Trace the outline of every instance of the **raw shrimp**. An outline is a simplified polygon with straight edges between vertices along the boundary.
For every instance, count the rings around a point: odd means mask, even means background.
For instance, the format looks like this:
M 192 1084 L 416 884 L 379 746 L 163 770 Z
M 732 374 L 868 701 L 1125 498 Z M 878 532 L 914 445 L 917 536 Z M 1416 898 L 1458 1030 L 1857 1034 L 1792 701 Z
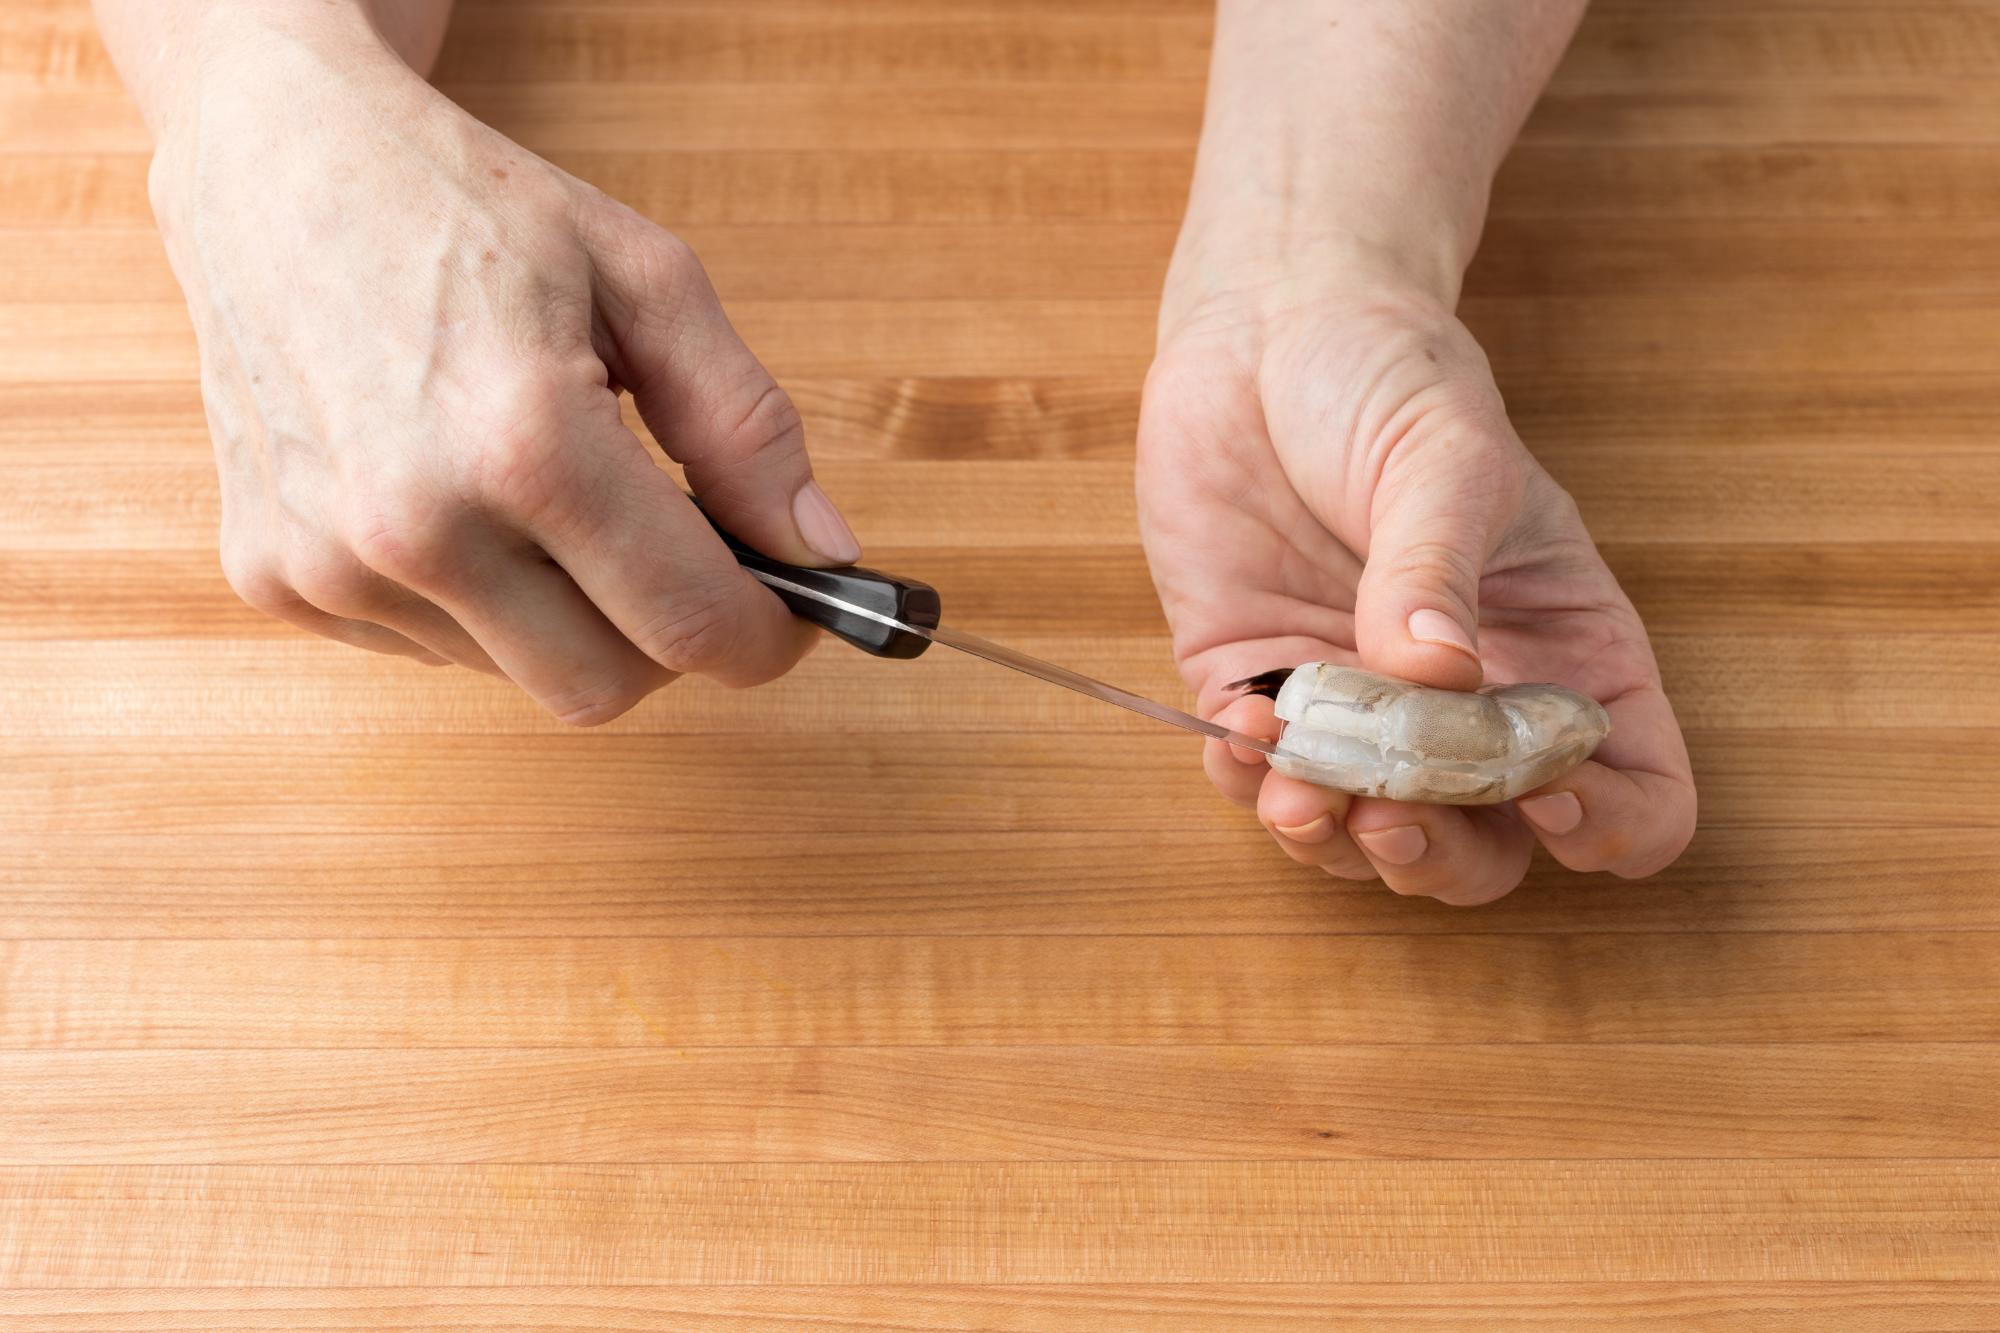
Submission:
M 1552 684 L 1493 685 L 1471 693 L 1431 688 L 1335 663 L 1316 662 L 1239 681 L 1234 686 L 1274 696 L 1276 716 L 1285 724 L 1270 767 L 1289 776 L 1335 790 L 1406 801 L 1461 805 L 1493 804 L 1512 799 L 1567 774 L 1587 758 L 1610 731 L 1610 719 L 1599 703 L 1566 687 Z

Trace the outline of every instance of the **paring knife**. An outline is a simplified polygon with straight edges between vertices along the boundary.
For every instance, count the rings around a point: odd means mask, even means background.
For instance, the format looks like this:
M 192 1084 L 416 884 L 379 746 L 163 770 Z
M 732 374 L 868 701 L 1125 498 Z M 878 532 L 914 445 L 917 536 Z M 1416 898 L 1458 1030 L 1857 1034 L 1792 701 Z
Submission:
M 863 567 L 813 568 L 785 564 L 754 551 L 717 526 L 717 530 L 745 570 L 769 587 L 795 614 L 877 657 L 914 659 L 935 642 L 1193 733 L 1269 755 L 1277 751 L 1272 743 L 1202 719 L 1087 676 L 941 624 L 941 597 L 931 585 Z

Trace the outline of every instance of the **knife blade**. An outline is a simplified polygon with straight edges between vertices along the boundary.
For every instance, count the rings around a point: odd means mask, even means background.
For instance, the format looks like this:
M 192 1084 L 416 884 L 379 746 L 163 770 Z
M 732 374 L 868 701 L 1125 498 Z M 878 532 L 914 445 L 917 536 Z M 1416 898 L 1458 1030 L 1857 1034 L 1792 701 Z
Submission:
M 763 555 L 732 536 L 708 517 L 743 568 L 777 594 L 792 612 L 875 656 L 912 659 L 936 643 L 1189 732 L 1268 755 L 1277 753 L 1273 743 L 1217 724 L 1062 666 L 941 624 L 941 597 L 929 584 L 862 567 L 818 568 L 791 565 Z
M 906 634 L 911 634 L 1195 734 L 1237 745 L 1268 755 L 1277 753 L 1272 743 L 1214 723 L 1070 669 L 966 632 L 939 625 L 910 624 L 816 588 L 805 586 L 771 570 L 750 568 L 752 575 L 776 591 L 813 602 Z

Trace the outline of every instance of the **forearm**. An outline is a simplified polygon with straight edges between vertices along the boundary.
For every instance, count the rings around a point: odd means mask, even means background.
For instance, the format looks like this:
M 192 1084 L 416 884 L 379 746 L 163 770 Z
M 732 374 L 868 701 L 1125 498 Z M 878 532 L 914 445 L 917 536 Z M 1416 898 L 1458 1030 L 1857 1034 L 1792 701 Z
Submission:
M 391 53 L 422 74 L 434 62 L 449 16 L 452 0 L 340 0 L 308 6 L 285 0 L 93 0 L 103 39 L 156 140 L 182 117 L 211 52 L 217 29 L 267 24 L 298 38 L 323 40 L 331 44 L 369 44 Z
M 1205 124 L 1172 284 L 1197 292 L 1215 283 L 1240 282 L 1245 269 L 1308 270 L 1359 261 L 1400 273 L 1450 306 L 1483 226 L 1492 177 L 1563 51 L 1588 0 L 1352 0 L 1338 5 L 1302 0 L 1219 0 Z

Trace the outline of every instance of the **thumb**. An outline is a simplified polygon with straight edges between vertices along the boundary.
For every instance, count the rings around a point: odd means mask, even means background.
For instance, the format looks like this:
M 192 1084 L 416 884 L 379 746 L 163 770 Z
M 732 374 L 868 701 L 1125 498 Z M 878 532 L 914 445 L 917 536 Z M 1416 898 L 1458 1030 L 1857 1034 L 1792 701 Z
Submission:
M 1355 638 L 1364 668 L 1442 688 L 1475 689 L 1484 679 L 1478 652 L 1479 579 L 1519 499 L 1521 484 L 1513 469 L 1492 465 L 1487 460 L 1505 454 L 1455 445 L 1432 446 L 1385 472 L 1375 505 L 1365 568 L 1357 590 Z
M 634 214 L 601 225 L 617 230 L 608 244 L 592 245 L 605 363 L 632 393 L 642 419 L 669 457 L 682 464 L 689 484 L 717 524 L 755 549 L 777 559 L 804 565 L 849 565 L 861 556 L 860 546 L 849 525 L 814 479 L 799 413 L 790 398 L 735 332 L 701 264 L 684 242 Z

